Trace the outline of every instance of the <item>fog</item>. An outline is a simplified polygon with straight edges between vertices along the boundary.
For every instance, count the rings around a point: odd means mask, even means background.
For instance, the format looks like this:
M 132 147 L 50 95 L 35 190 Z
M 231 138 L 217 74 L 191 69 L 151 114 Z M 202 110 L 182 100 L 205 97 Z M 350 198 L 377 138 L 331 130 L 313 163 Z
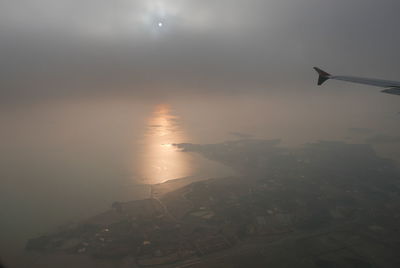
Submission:
M 279 139 L 282 146 L 294 148 L 322 140 L 370 144 L 379 156 L 396 161 L 400 159 L 399 97 L 381 93 L 375 88 L 330 81 L 320 88 L 316 86 L 316 75 L 311 67 L 319 66 L 332 73 L 400 80 L 398 48 L 400 43 L 398 32 L 400 2 L 393 0 L 346 0 L 324 1 L 314 0 L 186 1 L 172 0 L 92 1 L 3 0 L 0 4 L 0 211 L 2 218 L 0 225 L 0 257 L 16 267 L 27 239 L 52 231 L 66 222 L 77 221 L 106 209 L 115 201 L 127 201 L 149 197 L 149 185 L 183 177 L 203 179 L 233 175 L 237 172 L 230 167 L 192 153 L 179 152 L 168 145 L 181 143 L 212 144 L 233 140 L 252 139 Z

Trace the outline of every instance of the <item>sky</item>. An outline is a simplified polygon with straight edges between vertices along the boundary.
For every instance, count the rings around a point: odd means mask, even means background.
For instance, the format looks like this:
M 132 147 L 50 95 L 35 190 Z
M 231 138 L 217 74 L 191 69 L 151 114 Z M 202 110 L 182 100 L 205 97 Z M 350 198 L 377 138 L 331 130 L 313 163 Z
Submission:
M 335 74 L 345 74 L 399 80 L 400 63 L 398 50 L 400 39 L 398 34 L 400 2 L 396 0 L 252 0 L 245 1 L 227 0 L 212 1 L 168 0 L 2 0 L 0 6 L 0 102 L 12 104 L 19 101 L 52 98 L 89 98 L 101 96 L 128 96 L 157 97 L 178 94 L 233 94 L 240 92 L 278 90 L 282 92 L 301 92 L 315 85 L 315 75 L 311 67 L 315 65 Z

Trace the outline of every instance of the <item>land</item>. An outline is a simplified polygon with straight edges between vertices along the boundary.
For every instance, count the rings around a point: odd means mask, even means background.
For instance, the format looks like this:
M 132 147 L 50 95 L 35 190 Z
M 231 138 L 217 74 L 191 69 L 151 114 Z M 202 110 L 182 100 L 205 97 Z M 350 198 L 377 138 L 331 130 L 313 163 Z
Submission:
M 48 254 L 59 254 L 84 255 L 93 258 L 121 263 L 121 267 L 341 267 L 400 267 L 400 258 L 397 253 L 400 249 L 400 174 L 394 162 L 378 157 L 370 146 L 362 144 L 348 144 L 340 142 L 318 142 L 294 149 L 279 146 L 279 141 L 243 140 L 216 144 L 201 145 L 191 144 L 175 144 L 177 148 L 185 152 L 197 153 L 236 169 L 240 175 L 233 177 L 193 181 L 178 180 L 154 186 L 152 197 L 148 199 L 121 203 L 115 201 L 109 210 L 61 231 L 29 240 L 25 249 Z

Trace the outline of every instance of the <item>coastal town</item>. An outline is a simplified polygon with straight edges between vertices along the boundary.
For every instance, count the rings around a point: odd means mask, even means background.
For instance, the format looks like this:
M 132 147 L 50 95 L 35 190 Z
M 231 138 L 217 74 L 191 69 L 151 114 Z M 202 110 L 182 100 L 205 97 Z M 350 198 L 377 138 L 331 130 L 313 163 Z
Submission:
M 129 267 L 232 267 L 239 262 L 254 263 L 254 267 L 365 267 L 398 267 L 400 260 L 396 253 L 400 250 L 400 189 L 399 174 L 395 164 L 388 160 L 378 157 L 369 146 L 330 142 L 323 142 L 307 145 L 300 149 L 281 148 L 276 141 L 258 141 L 250 140 L 211 145 L 197 145 L 187 144 L 175 145 L 185 153 L 199 153 L 206 157 L 236 168 L 242 173 L 238 176 L 203 180 L 186 184 L 180 180 L 165 183 L 171 190 L 173 183 L 180 186 L 167 192 L 162 184 L 153 186 L 151 198 L 127 202 L 114 202 L 108 211 L 53 233 L 29 240 L 25 249 L 49 254 L 60 252 L 73 255 L 87 255 L 93 258 L 120 261 L 129 259 Z M 258 147 L 258 155 L 253 149 Z

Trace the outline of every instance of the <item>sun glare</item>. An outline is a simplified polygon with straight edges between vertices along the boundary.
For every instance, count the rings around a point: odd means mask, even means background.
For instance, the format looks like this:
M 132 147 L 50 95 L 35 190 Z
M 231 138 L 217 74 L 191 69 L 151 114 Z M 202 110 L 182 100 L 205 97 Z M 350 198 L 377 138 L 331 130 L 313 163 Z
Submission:
M 168 105 L 160 105 L 156 107 L 154 112 L 148 121 L 148 129 L 145 135 L 144 152 L 142 156 L 142 160 L 140 173 L 147 183 L 153 184 L 156 183 L 161 183 L 167 180 L 188 176 L 191 171 L 191 169 L 186 160 L 185 155 L 178 151 L 173 144 L 175 143 L 184 142 L 186 139 L 186 135 L 178 122 L 179 117 L 173 115 L 171 109 Z

